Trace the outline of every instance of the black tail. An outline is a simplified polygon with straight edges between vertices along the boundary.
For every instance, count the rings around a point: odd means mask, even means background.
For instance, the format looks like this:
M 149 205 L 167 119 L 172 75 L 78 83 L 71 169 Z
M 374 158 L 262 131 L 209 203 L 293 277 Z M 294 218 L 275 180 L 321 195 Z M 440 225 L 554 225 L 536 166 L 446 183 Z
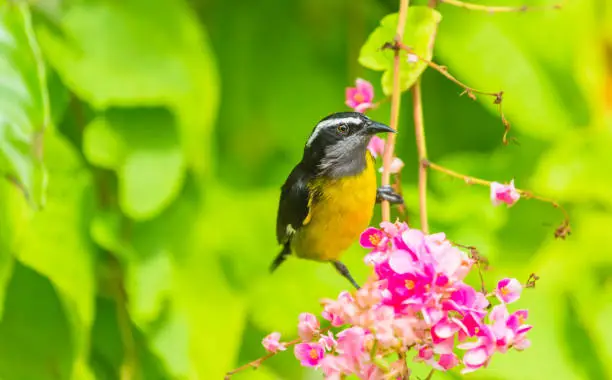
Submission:
M 283 247 L 282 251 L 279 253 L 272 263 L 270 267 L 270 272 L 272 273 L 273 272 L 286 260 L 287 256 L 291 254 L 290 242 L 288 241 Z

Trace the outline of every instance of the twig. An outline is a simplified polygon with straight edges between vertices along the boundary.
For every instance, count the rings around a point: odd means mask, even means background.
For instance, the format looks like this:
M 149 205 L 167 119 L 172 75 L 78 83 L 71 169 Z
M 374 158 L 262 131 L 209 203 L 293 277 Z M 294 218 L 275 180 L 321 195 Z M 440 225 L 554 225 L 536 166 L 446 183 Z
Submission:
M 494 97 L 493 103 L 497 105 L 498 109 L 504 129 L 504 133 L 502 139 L 504 145 L 508 145 L 508 136 L 511 126 L 509 122 L 506 118 L 503 112 L 502 101 L 503 103 L 503 91 L 495 92 L 488 92 L 472 88 L 461 82 L 448 72 L 447 68 L 424 58 L 415 53 L 413 49 L 401 43 L 396 44 L 397 48 L 402 49 L 414 56 L 419 60 L 427 64 L 428 66 L 437 71 L 451 81 L 464 89 L 460 96 L 466 94 L 471 100 L 476 100 L 476 94 Z
M 481 292 L 486 295 L 487 293 L 483 274 L 483 270 L 482 266 L 484 265 L 484 270 L 487 270 L 489 265 L 488 261 L 485 257 L 481 255 L 476 247 L 463 245 L 462 244 L 450 241 L 451 244 L 458 247 L 469 250 L 470 257 L 473 259 L 477 267 L 480 280 L 481 284 Z
M 540 10 L 561 9 L 563 5 L 559 4 L 555 4 L 550 6 L 529 6 L 525 5 L 521 6 L 491 6 L 476 4 L 471 3 L 458 0 L 438 0 L 439 2 L 470 10 L 479 11 L 483 11 L 492 13 L 509 12 L 522 12 L 536 10 Z
M 231 371 L 226 373 L 225 380 L 230 380 L 233 375 L 237 373 L 245 370 L 251 368 L 256 369 L 265 361 L 276 355 L 279 351 L 277 352 L 271 352 L 259 358 L 241 366 Z M 284 343 L 285 347 L 290 347 L 302 341 L 302 339 L 298 338 L 291 341 Z
M 400 59 L 399 50 L 395 50 L 394 55 L 393 84 L 393 88 L 391 102 L 391 106 L 390 127 L 397 131 L 398 127 L 399 116 L 401 95 L 400 82 Z M 396 134 L 390 134 L 387 139 L 383 155 L 383 170 L 381 182 L 383 186 L 390 186 L 390 170 L 393 157 L 394 149 L 396 138 Z M 396 31 L 395 41 L 399 43 L 403 38 L 409 3 L 409 0 L 400 0 L 398 23 Z M 382 218 L 385 222 L 390 220 L 390 203 L 386 201 L 381 202 Z
M 427 152 L 425 138 L 423 115 L 422 99 L 421 94 L 421 82 L 418 78 L 412 89 L 413 97 L 413 101 L 415 132 L 416 141 L 419 163 L 427 160 Z M 427 235 L 429 231 L 427 213 L 427 167 L 423 165 L 419 164 L 419 177 L 418 181 L 419 197 L 419 210 L 421 230 Z
M 112 276 L 111 280 L 112 286 L 111 294 L 116 304 L 116 317 L 124 352 L 124 359 L 120 369 L 120 380 L 132 380 L 139 377 L 137 375 L 138 365 L 138 360 L 136 350 L 136 345 L 132 329 L 131 321 L 127 307 L 127 299 L 125 291 L 124 278 L 123 271 L 116 257 L 110 254 L 108 263 Z
M 555 237 L 560 238 L 564 238 L 572 232 L 569 224 L 570 220 L 568 212 L 558 203 L 554 200 L 549 198 L 536 195 L 529 191 L 517 188 L 516 190 L 524 199 L 533 199 L 550 204 L 555 208 L 559 209 L 564 214 L 564 219 L 562 223 L 555 231 Z M 450 176 L 461 179 L 468 185 L 475 184 L 490 187 L 492 182 L 486 180 L 465 175 L 428 161 L 423 161 L 422 165 Z
M 535 288 L 536 284 L 536 283 L 540 278 L 539 276 L 534 273 L 531 273 L 528 278 L 524 286 L 526 288 Z

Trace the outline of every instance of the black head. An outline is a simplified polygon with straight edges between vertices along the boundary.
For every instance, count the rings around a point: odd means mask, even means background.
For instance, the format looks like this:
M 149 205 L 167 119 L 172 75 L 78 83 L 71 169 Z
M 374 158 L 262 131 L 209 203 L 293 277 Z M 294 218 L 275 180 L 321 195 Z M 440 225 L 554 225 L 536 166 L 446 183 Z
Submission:
M 306 144 L 304 151 L 304 159 L 305 163 L 315 166 L 320 173 L 328 176 L 337 177 L 356 174 L 362 171 L 365 166 L 365 154 L 368 142 L 374 134 L 384 132 L 395 132 L 392 128 L 372 120 L 363 114 L 356 112 L 339 112 L 322 119 L 314 128 Z

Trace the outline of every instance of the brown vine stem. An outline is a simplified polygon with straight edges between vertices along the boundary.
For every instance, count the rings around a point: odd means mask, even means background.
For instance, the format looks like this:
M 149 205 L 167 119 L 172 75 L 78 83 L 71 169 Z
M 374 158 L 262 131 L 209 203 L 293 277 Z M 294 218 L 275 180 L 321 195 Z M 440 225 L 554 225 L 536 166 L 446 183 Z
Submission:
M 230 380 L 233 375 L 237 373 L 245 370 L 251 368 L 256 369 L 265 361 L 269 359 L 274 356 L 281 351 L 276 352 L 271 352 L 255 360 L 241 366 L 231 371 L 226 373 L 225 380 Z M 302 339 L 298 338 L 291 341 L 284 343 L 286 347 L 290 347 L 302 341 Z
M 427 64 L 428 66 L 437 71 L 451 81 L 464 89 L 464 90 L 460 95 L 466 94 L 471 100 L 476 100 L 475 94 L 477 94 L 494 97 L 494 104 L 498 105 L 498 109 L 504 129 L 504 133 L 502 139 L 504 145 L 508 145 L 508 135 L 511 127 L 503 112 L 502 104 L 503 100 L 503 91 L 495 92 L 488 92 L 472 88 L 461 82 L 448 72 L 447 68 L 424 58 L 415 53 L 413 49 L 399 42 L 397 46 L 410 54 L 414 55 L 419 60 Z
M 393 83 L 391 102 L 391 106 L 390 127 L 397 131 L 398 127 L 399 116 L 401 96 L 400 81 L 400 60 L 399 49 L 395 49 L 394 54 Z M 396 138 L 395 134 L 390 134 L 387 139 L 383 155 L 383 170 L 381 182 L 383 186 L 390 186 L 390 170 L 393 157 L 394 149 Z M 409 4 L 409 0 L 400 0 L 398 23 L 396 31 L 395 41 L 398 43 L 402 42 Z M 388 201 L 381 202 L 382 216 L 382 220 L 386 221 L 390 221 L 390 205 Z
M 271 352 L 259 358 L 241 366 L 229 372 L 227 372 L 224 378 L 226 380 L 230 380 L 233 375 L 239 372 L 241 372 L 250 368 L 256 369 L 265 361 L 269 359 L 277 354 L 282 351 L 276 352 Z M 294 345 L 303 341 L 300 337 L 295 339 L 284 343 L 285 347 L 290 347 Z M 319 330 L 321 335 L 322 335 L 330 331 L 330 327 Z
M 550 204 L 555 208 L 559 209 L 563 213 L 564 217 L 563 223 L 556 229 L 555 234 L 556 237 L 563 238 L 570 234 L 571 230 L 569 224 L 570 219 L 567 211 L 558 203 L 554 200 L 549 198 L 536 195 L 529 191 L 517 188 L 516 190 L 524 199 L 533 199 Z M 462 180 L 468 185 L 475 184 L 490 187 L 492 181 L 490 181 L 465 175 L 454 171 L 440 165 L 439 165 L 426 160 L 421 163 L 421 165 L 445 174 Z
M 412 88 L 413 98 L 414 121 L 416 141 L 419 163 L 427 161 L 427 152 L 425 140 L 423 113 L 421 89 L 421 81 L 419 77 Z M 419 210 L 421 230 L 427 235 L 429 232 L 427 210 L 427 167 L 423 165 L 419 164 L 418 186 L 419 198 Z
M 521 6 L 490 6 L 478 4 L 475 4 L 458 0 L 438 0 L 439 2 L 470 10 L 479 11 L 483 11 L 492 13 L 511 12 L 520 12 L 536 10 L 540 10 L 561 9 L 563 5 L 559 4 L 555 4 L 550 6 L 529 6 L 525 5 Z

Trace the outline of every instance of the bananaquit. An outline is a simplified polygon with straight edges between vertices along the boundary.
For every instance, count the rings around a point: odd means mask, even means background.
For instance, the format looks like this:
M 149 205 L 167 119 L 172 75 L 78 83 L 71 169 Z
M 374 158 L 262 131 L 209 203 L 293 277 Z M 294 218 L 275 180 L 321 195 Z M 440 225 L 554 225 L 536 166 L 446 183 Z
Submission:
M 305 146 L 302 159 L 294 168 L 281 188 L 276 231 L 278 243 L 284 247 L 270 266 L 270 272 L 274 271 L 292 252 L 300 258 L 330 263 L 357 288 L 359 287 L 344 264 L 339 261 L 341 255 L 358 237 L 363 230 L 367 228 L 372 217 L 375 202 L 386 200 L 392 203 L 403 203 L 403 199 L 388 186 L 377 188 L 374 158 L 366 148 L 373 135 L 383 132 L 395 132 L 392 128 L 372 120 L 358 112 L 342 112 L 330 115 L 319 122 L 313 130 Z

